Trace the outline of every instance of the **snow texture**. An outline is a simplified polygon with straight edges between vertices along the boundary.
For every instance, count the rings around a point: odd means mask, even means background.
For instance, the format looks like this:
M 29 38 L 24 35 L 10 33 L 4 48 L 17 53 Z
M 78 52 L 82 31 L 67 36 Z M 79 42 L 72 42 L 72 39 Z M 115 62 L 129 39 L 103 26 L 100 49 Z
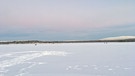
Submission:
M 37 44 L 36 46 L 33 44 L 18 44 L 4 45 L 0 45 L 0 76 L 135 76 L 135 54 L 134 49 L 135 43 L 106 43 L 108 44 L 100 43 L 64 43 L 62 44 Z

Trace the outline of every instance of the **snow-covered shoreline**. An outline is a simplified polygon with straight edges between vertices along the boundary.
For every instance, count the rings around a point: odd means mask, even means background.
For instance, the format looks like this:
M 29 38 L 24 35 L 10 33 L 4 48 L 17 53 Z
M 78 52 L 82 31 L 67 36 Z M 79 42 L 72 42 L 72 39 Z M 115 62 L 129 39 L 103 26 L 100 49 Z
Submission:
M 0 44 L 35 44 L 40 43 L 38 44 L 45 43 L 53 43 L 51 44 L 58 43 L 94 43 L 107 42 L 135 42 L 135 39 L 134 38 L 130 39 L 116 39 L 108 38 L 104 38 L 106 39 L 94 40 L 81 40 L 71 41 L 73 40 L 69 41 L 41 41 L 35 40 L 37 41 L 33 40 L 35 41 L 31 40 L 33 41 L 29 40 L 31 41 L 0 41 Z

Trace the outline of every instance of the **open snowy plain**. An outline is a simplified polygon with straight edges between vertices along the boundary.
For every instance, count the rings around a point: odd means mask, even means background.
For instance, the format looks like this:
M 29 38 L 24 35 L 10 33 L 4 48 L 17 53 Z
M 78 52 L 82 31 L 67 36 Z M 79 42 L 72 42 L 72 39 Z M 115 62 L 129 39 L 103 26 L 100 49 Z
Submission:
M 36 44 L 38 45 L 32 44 L 16 44 L 4 45 L 0 45 L 0 76 L 135 76 L 135 43 L 133 42 L 131 43 L 83 43 L 71 43 L 51 44 Z

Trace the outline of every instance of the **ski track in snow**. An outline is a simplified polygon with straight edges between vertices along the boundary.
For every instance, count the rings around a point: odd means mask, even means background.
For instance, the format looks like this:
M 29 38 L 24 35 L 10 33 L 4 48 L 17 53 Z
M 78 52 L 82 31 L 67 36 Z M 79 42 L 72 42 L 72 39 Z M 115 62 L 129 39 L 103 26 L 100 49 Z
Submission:
M 46 63 L 38 62 L 28 62 L 29 60 L 33 60 L 33 59 L 41 57 L 50 55 L 51 56 L 66 56 L 67 53 L 66 52 L 56 51 L 29 51 L 27 52 L 18 52 L 10 53 L 2 55 L 0 55 L 0 58 L 11 57 L 11 58 L 6 60 L 0 61 L 0 76 L 5 76 L 6 72 L 7 74 L 9 70 L 7 69 L 13 66 L 15 66 L 19 64 L 21 64 L 21 65 L 26 63 L 31 65 L 28 66 L 28 67 L 23 68 L 19 70 L 19 74 L 15 76 L 22 76 L 26 73 L 27 73 L 25 70 L 29 69 L 37 65 L 44 64 Z
M 82 70 L 89 68 L 87 69 L 98 70 L 102 70 L 103 69 L 107 71 L 111 71 L 120 69 L 123 70 L 132 70 L 132 67 L 128 67 L 118 66 L 111 66 L 107 65 L 103 66 L 93 65 L 80 65 L 76 64 L 78 65 L 71 65 L 67 66 L 66 70 L 69 70 L 67 71 L 72 70 L 79 70 L 77 71 Z

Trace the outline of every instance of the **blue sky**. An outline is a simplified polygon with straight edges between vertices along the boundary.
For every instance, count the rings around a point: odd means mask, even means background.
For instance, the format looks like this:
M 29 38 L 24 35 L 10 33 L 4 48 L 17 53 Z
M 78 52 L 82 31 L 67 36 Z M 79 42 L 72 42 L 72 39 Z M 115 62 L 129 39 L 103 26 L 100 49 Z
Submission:
M 135 1 L 133 0 L 1 0 L 0 3 L 0 40 L 83 40 L 100 39 L 105 37 L 116 36 L 132 36 L 130 35 L 135 36 L 134 29 L 135 31 Z

